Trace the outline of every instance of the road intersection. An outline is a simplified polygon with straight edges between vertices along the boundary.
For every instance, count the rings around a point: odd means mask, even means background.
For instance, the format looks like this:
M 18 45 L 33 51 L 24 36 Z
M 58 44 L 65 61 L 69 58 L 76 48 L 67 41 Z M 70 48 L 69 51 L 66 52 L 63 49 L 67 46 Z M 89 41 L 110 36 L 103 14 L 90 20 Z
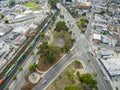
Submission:
M 107 84 L 107 83 L 104 78 L 97 63 L 97 62 L 93 56 L 89 53 L 91 49 L 89 48 L 91 47 L 88 41 L 82 33 L 81 35 L 79 28 L 77 27 L 74 19 L 66 9 L 60 4 L 57 5 L 59 6 L 61 11 L 64 16 L 66 23 L 69 21 L 72 27 L 73 27 L 72 32 L 74 34 L 76 41 L 73 47 L 69 53 L 67 54 L 52 67 L 45 73 L 43 79 L 32 89 L 35 90 L 45 90 L 55 79 L 67 66 L 75 60 L 77 59 L 78 60 L 84 64 L 84 69 L 85 67 L 86 72 L 92 73 L 95 72 L 97 73 L 97 77 L 95 77 L 96 81 L 97 79 L 98 85 L 99 90 L 112 90 L 111 86 Z M 89 34 L 90 32 L 89 31 L 86 35 L 88 38 L 90 34 Z M 45 81 L 47 82 L 43 84 L 42 82 L 43 82 Z M 87 61 L 90 60 L 90 62 Z M 17 85 L 16 83 L 16 85 L 15 88 Z
M 97 79 L 98 85 L 99 90 L 112 90 L 111 86 L 107 84 L 105 80 L 104 79 L 103 75 L 101 74 L 100 69 L 94 57 L 89 53 L 90 51 L 90 45 L 89 43 L 83 34 L 80 33 L 79 29 L 76 25 L 74 21 L 75 21 L 74 19 L 64 7 L 60 4 L 58 4 L 58 8 L 59 7 L 61 11 L 64 16 L 66 23 L 69 21 L 70 22 L 72 27 L 73 27 L 73 31 L 72 31 L 75 35 L 76 43 L 75 43 L 73 48 L 72 51 L 65 56 L 65 58 L 64 58 L 58 63 L 47 72 L 43 78 L 33 89 L 34 90 L 45 90 L 50 83 L 52 83 L 52 82 L 55 78 L 56 77 L 63 71 L 63 67 L 64 69 L 68 64 L 68 63 L 73 61 L 77 59 L 82 61 L 84 63 L 86 71 L 91 72 L 92 69 L 92 72 L 96 72 L 98 74 L 96 78 L 95 76 L 96 81 Z M 46 80 L 47 82 L 47 83 L 43 85 L 42 82 L 42 81 Z M 88 63 L 88 60 L 90 60 L 90 63 Z M 74 58 L 71 57 L 74 56 Z

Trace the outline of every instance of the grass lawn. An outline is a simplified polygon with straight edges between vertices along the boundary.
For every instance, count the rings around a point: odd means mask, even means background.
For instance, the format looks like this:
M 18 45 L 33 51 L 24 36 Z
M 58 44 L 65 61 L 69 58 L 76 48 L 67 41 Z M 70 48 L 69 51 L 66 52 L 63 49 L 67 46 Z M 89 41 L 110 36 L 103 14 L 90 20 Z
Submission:
M 31 2 L 27 2 L 29 3 L 25 3 L 25 6 L 29 8 L 31 8 L 29 9 L 34 11 L 37 10 L 42 10 L 42 7 L 41 6 L 36 4 L 37 3 Z
M 25 6 L 30 8 L 35 7 L 36 7 L 37 4 L 33 2 L 27 2 L 29 3 L 25 3 Z

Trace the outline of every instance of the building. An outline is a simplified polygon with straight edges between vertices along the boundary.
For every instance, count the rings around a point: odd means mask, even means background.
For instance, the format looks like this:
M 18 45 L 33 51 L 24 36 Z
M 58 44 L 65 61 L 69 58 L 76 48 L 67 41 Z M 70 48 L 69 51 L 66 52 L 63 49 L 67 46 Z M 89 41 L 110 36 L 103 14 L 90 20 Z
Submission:
M 11 26 L 3 26 L 5 27 L 0 27 L 0 36 L 2 36 L 8 33 L 12 30 L 13 30 L 13 27 Z
M 120 76 L 120 58 L 108 58 L 105 60 L 101 58 L 99 60 L 100 62 L 103 66 L 106 71 L 110 77 Z
M 100 34 L 94 33 L 93 32 L 92 41 L 94 41 L 94 42 L 99 44 L 101 41 L 102 36 Z

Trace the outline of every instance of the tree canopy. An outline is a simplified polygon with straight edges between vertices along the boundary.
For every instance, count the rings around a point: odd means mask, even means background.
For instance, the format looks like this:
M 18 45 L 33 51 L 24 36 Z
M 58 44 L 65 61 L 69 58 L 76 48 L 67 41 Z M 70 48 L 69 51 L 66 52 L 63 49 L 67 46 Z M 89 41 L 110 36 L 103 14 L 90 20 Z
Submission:
M 99 12 L 101 13 L 100 14 L 102 15 L 106 12 L 103 10 Z
M 48 43 L 47 42 L 43 42 L 38 48 L 39 48 L 38 55 L 39 53 L 41 57 L 46 57 L 46 59 L 47 59 L 49 63 L 52 63 L 55 59 L 56 61 L 57 56 L 58 58 L 61 53 L 61 51 L 59 47 L 54 45 L 55 44 L 48 45 Z
M 15 0 L 10 0 L 9 3 L 10 8 L 11 7 L 15 5 Z
M 87 73 L 86 74 L 82 74 L 80 77 L 80 81 L 87 84 L 91 89 L 94 88 L 96 90 L 98 90 L 97 84 L 96 80 L 94 80 L 91 74 Z
M 86 16 L 86 12 L 84 12 L 83 11 L 82 16 Z
M 64 31 L 68 31 L 69 29 L 66 25 L 64 21 L 59 21 L 56 25 L 55 31 L 59 31 L 58 32 L 62 30 Z
M 58 2 L 60 1 L 58 0 L 48 0 L 48 2 L 51 7 L 52 8 L 56 8 L 57 1 Z
M 33 70 L 34 72 L 37 66 L 37 64 L 33 64 L 29 66 L 29 71 L 31 71 L 32 72 Z

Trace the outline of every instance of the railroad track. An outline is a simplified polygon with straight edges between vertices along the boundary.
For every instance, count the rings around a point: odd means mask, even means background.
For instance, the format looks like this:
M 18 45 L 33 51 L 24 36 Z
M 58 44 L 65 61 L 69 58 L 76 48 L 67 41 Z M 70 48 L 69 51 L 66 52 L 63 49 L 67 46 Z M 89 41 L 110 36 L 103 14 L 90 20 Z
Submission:
M 26 40 L 28 41 L 25 41 L 25 42 L 21 49 L 16 52 L 15 56 L 13 56 L 13 58 L 10 62 L 10 64 L 9 62 L 5 68 L 4 68 L 0 74 L 0 77 L 3 77 L 4 76 L 6 71 L 10 68 L 12 64 L 16 62 L 16 61 L 19 57 L 25 50 L 27 47 L 28 46 L 29 46 L 32 40 L 34 40 L 35 37 L 38 33 L 39 35 L 39 33 L 42 28 L 47 22 L 49 20 L 50 16 L 48 16 L 43 22 L 43 23 L 38 26 L 35 31 L 37 31 L 33 34 L 35 35 L 33 35 Z

